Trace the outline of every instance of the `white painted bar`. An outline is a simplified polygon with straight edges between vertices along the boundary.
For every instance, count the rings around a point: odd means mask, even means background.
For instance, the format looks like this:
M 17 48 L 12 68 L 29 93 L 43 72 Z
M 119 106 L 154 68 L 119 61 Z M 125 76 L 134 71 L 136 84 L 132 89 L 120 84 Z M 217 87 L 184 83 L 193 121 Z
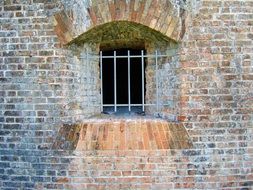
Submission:
M 130 79 L 131 76 L 130 71 L 130 52 L 128 49 L 128 109 L 130 113 L 131 111 L 131 83 L 130 85 L 131 79 L 130 81 L 131 77 Z
M 115 105 L 113 104 L 105 104 L 102 106 L 106 107 L 110 107 Z M 117 104 L 117 106 L 128 107 L 128 104 Z M 131 106 L 142 106 L 143 104 L 131 104 Z M 146 106 L 154 106 L 157 104 L 144 104 Z M 168 104 L 163 104 L 166 105 Z
M 144 53 L 142 49 L 141 53 L 141 57 L 142 63 L 141 61 L 142 67 L 142 110 L 144 113 L 144 102 L 145 104 L 144 100 L 145 96 L 144 98 L 144 84 L 145 86 L 144 81 Z
M 114 61 L 114 111 L 117 112 L 117 80 L 116 65 L 116 51 L 114 51 L 114 57 L 113 55 Z
M 110 107 L 108 106 L 113 107 L 114 107 L 114 104 L 104 104 L 103 107 Z M 117 106 L 129 107 L 128 106 L 128 104 L 117 104 Z M 144 104 L 144 106 L 156 106 L 156 104 Z M 131 106 L 142 106 L 142 104 L 131 104 Z M 94 106 L 99 107 L 102 105 L 98 104 L 100 105 L 91 105 Z M 171 104 L 163 104 L 163 106 L 168 106 Z
M 89 77 L 89 72 L 88 72 L 90 67 L 89 66 L 89 58 L 88 51 L 86 48 L 86 77 L 85 75 L 86 79 L 86 82 L 89 82 L 90 75 Z M 87 100 L 87 106 L 90 107 L 90 102 L 89 93 L 87 98 L 88 102 Z
M 163 57 L 169 57 L 175 55 L 174 52 L 173 54 L 169 55 L 171 54 L 162 55 L 158 55 L 157 54 L 158 58 Z M 155 58 L 156 55 L 143 55 L 144 58 Z M 89 58 L 92 59 L 96 59 L 100 56 L 93 55 L 89 55 Z M 130 58 L 139 58 L 142 56 L 138 55 L 131 55 Z M 128 58 L 128 57 L 127 55 L 123 56 L 125 55 L 119 56 L 121 55 L 117 56 L 117 58 Z M 114 58 L 114 56 L 103 56 L 103 58 Z M 87 57 L 82 57 L 82 56 L 78 58 L 84 59 Z
M 158 97 L 159 99 L 158 95 L 159 97 L 158 88 L 158 55 L 157 57 L 158 53 L 156 49 L 155 54 L 155 64 L 156 72 L 155 70 L 156 76 L 156 110 L 158 113 L 159 109 L 159 102 L 157 101 L 159 101 Z
M 103 77 L 103 66 L 102 59 L 103 61 L 102 55 L 102 51 L 100 51 L 100 81 L 101 87 L 100 85 L 101 91 L 101 112 L 103 112 L 103 79 L 102 81 Z

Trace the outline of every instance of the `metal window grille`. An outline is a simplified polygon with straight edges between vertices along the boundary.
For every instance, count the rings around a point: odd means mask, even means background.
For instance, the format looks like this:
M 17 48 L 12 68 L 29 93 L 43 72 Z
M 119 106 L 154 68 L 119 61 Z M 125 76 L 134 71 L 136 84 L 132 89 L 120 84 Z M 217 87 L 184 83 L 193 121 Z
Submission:
M 102 51 L 100 51 L 99 55 L 88 55 L 88 53 L 87 52 L 85 57 L 80 57 L 86 59 L 87 64 L 88 63 L 90 59 L 99 59 L 100 63 L 100 82 L 101 96 L 100 102 L 101 100 L 100 108 L 102 113 L 104 109 L 104 107 L 114 107 L 114 112 L 117 112 L 117 110 L 119 106 L 124 107 L 128 107 L 128 111 L 131 112 L 133 106 L 141 106 L 143 113 L 145 110 L 145 106 L 156 106 L 156 110 L 158 113 L 159 109 L 159 98 L 158 77 L 158 59 L 161 58 L 166 57 L 170 57 L 170 55 L 162 55 L 155 51 L 155 54 L 151 55 L 145 55 L 143 50 L 141 51 L 141 55 L 130 55 L 130 51 L 128 49 L 127 55 L 117 55 L 117 54 L 116 50 L 112 56 L 105 55 L 104 56 Z M 102 82 L 103 76 L 103 59 L 107 59 L 108 58 L 113 59 L 114 71 L 114 103 L 112 104 L 104 104 L 103 101 L 103 80 Z M 117 71 L 117 59 L 121 59 L 122 58 L 127 58 L 128 70 L 127 69 L 128 75 L 128 103 L 126 104 L 118 104 L 117 101 Z M 130 69 L 131 65 L 131 58 L 141 58 L 141 66 L 142 94 L 142 100 L 141 104 L 132 104 L 131 101 L 131 85 L 130 81 L 131 77 Z M 156 97 L 155 104 L 146 104 L 145 101 L 145 93 L 144 74 L 145 76 L 144 59 L 146 58 L 150 58 L 154 59 L 155 63 L 155 73 Z

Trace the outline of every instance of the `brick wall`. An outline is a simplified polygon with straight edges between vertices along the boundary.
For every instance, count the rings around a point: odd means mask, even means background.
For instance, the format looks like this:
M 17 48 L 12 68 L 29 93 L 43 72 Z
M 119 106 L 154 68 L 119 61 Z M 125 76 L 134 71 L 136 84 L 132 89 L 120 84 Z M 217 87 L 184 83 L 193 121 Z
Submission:
M 0 189 L 132 189 L 252 189 L 253 183 L 253 141 L 252 137 L 253 111 L 253 90 L 252 36 L 253 2 L 248 0 L 208 0 L 181 2 L 180 6 L 174 2 L 166 4 L 167 1 L 130 1 L 105 4 L 94 2 L 88 4 L 84 1 L 66 1 L 32 0 L 1 0 L 0 5 L 0 109 Z M 185 127 L 193 143 L 193 149 L 159 150 L 146 151 L 142 150 L 81 151 L 69 150 L 57 150 L 52 148 L 61 125 L 65 123 L 73 123 L 84 119 L 96 111 L 86 109 L 90 97 L 86 94 L 75 94 L 80 91 L 80 85 L 85 84 L 85 88 L 93 87 L 94 83 L 89 86 L 84 80 L 80 81 L 83 76 L 80 72 L 81 63 L 76 60 L 71 47 L 62 46 L 93 27 L 114 20 L 122 19 L 134 21 L 163 33 L 180 44 L 178 67 L 175 71 L 180 81 L 180 96 L 177 105 L 179 119 Z M 107 5 L 109 9 L 99 10 Z M 163 12 L 169 13 L 163 18 Z M 87 98 L 85 103 L 81 100 Z

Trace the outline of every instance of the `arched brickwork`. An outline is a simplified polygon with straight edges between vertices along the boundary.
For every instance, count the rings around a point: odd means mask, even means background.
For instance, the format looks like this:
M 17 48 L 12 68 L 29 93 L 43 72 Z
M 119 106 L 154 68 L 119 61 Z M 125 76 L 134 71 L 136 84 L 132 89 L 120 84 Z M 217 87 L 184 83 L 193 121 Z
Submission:
M 92 28 L 96 26 L 102 25 L 114 21 L 128 21 L 138 23 L 153 29 L 176 41 L 180 41 L 184 34 L 185 28 L 185 19 L 186 15 L 184 10 L 168 1 L 159 0 L 149 1 L 151 0 L 135 1 L 119 0 L 121 1 L 108 1 L 104 2 L 98 1 L 91 1 L 90 5 L 84 4 L 78 4 L 77 6 L 73 6 L 73 8 L 66 8 L 60 12 L 54 15 L 55 21 L 55 30 L 62 44 L 66 44 L 70 42 L 77 37 Z M 78 14 L 81 10 L 82 14 Z

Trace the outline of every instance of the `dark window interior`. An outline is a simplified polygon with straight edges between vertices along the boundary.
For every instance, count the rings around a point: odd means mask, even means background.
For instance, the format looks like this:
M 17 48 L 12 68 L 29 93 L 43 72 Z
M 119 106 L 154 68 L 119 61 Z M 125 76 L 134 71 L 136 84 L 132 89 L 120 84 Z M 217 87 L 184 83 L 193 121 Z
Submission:
M 141 57 L 136 58 L 130 58 L 130 74 L 131 78 L 130 82 L 131 88 L 131 104 L 142 104 L 142 70 Z M 116 58 L 117 80 L 117 104 L 128 104 L 128 58 Z M 103 75 L 102 79 L 103 83 L 103 104 L 114 104 L 114 58 L 103 58 Z M 127 51 L 130 50 L 130 55 L 136 55 L 141 56 L 141 50 L 125 49 L 116 49 L 116 53 L 117 57 L 122 55 L 127 56 Z M 114 56 L 114 51 L 103 51 L 103 56 Z M 128 110 L 128 106 L 121 108 L 127 112 Z M 145 91 L 145 72 L 144 74 L 144 93 Z M 145 58 L 144 60 L 144 72 L 145 70 Z

